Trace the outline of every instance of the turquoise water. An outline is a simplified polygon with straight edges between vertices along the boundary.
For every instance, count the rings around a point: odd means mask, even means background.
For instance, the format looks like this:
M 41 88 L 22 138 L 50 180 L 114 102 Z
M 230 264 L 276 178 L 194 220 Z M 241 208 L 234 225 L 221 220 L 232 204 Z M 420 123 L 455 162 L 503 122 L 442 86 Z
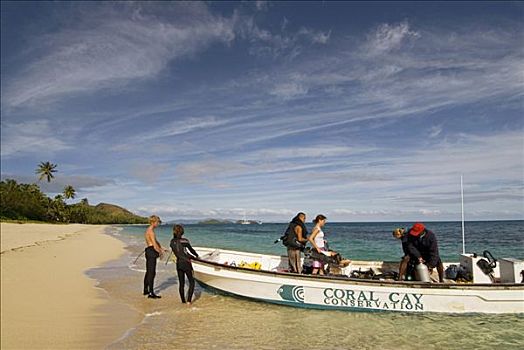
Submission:
M 323 230 L 329 243 L 330 248 L 339 252 L 345 257 L 355 260 L 379 260 L 394 261 L 402 255 L 401 244 L 391 236 L 393 228 L 400 227 L 410 228 L 413 223 L 327 223 Z M 287 227 L 286 223 L 272 223 L 259 225 L 240 225 L 236 224 L 226 225 L 185 225 L 185 236 L 196 246 L 211 247 L 274 254 L 285 254 L 285 248 L 281 243 L 273 244 L 274 240 L 278 238 Z M 491 221 L 489 222 L 467 222 L 465 232 L 466 252 L 482 254 L 483 250 L 488 250 L 497 258 L 505 257 L 524 258 L 524 221 Z M 444 261 L 458 261 L 458 257 L 462 250 L 461 222 L 428 222 L 425 226 L 434 232 L 438 239 L 440 254 Z M 172 225 L 163 225 L 156 229 L 159 242 L 167 246 L 172 236 Z M 145 227 L 135 226 L 125 228 L 126 233 L 142 237 Z M 307 225 L 310 232 L 312 225 Z
M 143 321 L 120 339 L 109 345 L 109 349 L 328 349 L 476 349 L 521 349 L 524 342 L 524 314 L 494 315 L 480 315 L 416 314 L 387 312 L 377 313 L 302 309 L 253 301 L 211 293 L 197 285 L 193 306 L 181 305 L 178 294 L 178 282 L 173 264 L 158 260 L 155 290 L 164 297 L 158 300 L 145 299 L 141 294 L 145 262 L 141 254 L 144 248 L 144 226 L 126 226 L 119 231 L 113 230 L 109 233 L 127 243 L 128 254 L 102 267 L 90 271 L 89 275 L 99 281 L 99 287 L 107 291 L 113 300 L 126 304 L 143 315 Z M 410 223 L 328 223 L 324 230 L 332 248 L 352 259 L 397 260 L 402 254 L 399 242 L 391 236 L 391 231 L 398 226 L 408 227 Z M 285 246 L 273 243 L 285 229 L 287 224 L 255 225 L 185 225 L 186 235 L 195 246 L 215 247 L 266 253 L 285 254 Z M 466 251 L 481 253 L 487 249 L 497 258 L 512 257 L 523 259 L 524 221 L 466 222 Z M 438 237 L 443 260 L 457 261 L 462 248 L 460 223 L 454 222 L 425 223 Z M 164 225 L 156 229 L 159 241 L 167 248 L 171 235 L 171 226 Z

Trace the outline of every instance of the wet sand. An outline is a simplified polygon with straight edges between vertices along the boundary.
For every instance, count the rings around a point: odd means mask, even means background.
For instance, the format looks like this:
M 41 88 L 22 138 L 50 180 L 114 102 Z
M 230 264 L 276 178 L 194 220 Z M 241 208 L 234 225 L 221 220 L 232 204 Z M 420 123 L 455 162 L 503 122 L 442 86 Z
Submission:
M 85 272 L 106 262 L 117 258 L 125 252 L 124 243 L 104 233 L 104 231 L 114 229 L 109 226 L 30 224 L 1 223 L 1 349 L 98 349 L 103 348 L 122 336 L 127 330 L 140 322 L 144 316 L 123 303 L 110 299 L 104 290 L 96 287 L 97 281 L 88 277 Z

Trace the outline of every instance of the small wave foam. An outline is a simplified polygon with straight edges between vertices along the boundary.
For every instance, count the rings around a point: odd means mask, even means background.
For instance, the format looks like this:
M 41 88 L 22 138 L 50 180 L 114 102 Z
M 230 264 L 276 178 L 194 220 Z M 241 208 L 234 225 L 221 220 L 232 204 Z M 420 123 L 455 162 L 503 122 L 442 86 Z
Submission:
M 133 271 L 145 273 L 147 271 L 143 268 L 139 268 L 135 266 L 137 265 L 130 264 L 132 265 L 128 265 L 128 268 Z
M 163 314 L 162 312 L 157 311 L 150 313 L 146 313 L 145 315 L 146 319 L 148 317 L 158 316 Z
M 120 233 L 123 229 L 122 227 L 112 227 L 110 232 L 111 234 L 120 236 L 119 232 Z

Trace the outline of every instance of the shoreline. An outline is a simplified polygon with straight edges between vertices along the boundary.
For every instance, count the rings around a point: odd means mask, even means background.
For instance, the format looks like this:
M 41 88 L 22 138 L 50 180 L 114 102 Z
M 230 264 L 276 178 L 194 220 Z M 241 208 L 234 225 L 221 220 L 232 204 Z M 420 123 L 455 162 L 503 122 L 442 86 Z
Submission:
M 125 243 L 105 232 L 115 226 L 103 225 L 82 225 L 78 224 L 66 225 L 1 223 L 1 339 L 0 348 L 5 349 L 36 348 L 71 349 L 84 349 L 103 348 L 120 339 L 123 335 L 142 321 L 144 315 L 126 305 L 111 298 L 107 292 L 98 286 L 98 281 L 87 274 L 89 270 L 102 266 L 108 262 L 122 257 L 126 252 Z

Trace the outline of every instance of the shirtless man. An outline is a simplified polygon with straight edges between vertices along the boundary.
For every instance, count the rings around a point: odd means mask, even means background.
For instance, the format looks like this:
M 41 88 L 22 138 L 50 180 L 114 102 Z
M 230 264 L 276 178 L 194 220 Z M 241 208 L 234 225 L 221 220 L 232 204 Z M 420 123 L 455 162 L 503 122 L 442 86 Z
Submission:
M 149 222 L 150 224 L 146 230 L 145 235 L 144 233 L 146 244 L 145 254 L 146 258 L 146 271 L 144 279 L 144 289 L 143 294 L 148 296 L 148 298 L 157 299 L 162 297 L 155 294 L 153 288 L 154 284 L 154 280 L 156 273 L 156 261 L 158 257 L 162 258 L 164 251 L 160 244 L 157 240 L 154 230 L 157 227 L 162 223 L 160 219 L 157 215 L 153 215 L 149 217 Z

